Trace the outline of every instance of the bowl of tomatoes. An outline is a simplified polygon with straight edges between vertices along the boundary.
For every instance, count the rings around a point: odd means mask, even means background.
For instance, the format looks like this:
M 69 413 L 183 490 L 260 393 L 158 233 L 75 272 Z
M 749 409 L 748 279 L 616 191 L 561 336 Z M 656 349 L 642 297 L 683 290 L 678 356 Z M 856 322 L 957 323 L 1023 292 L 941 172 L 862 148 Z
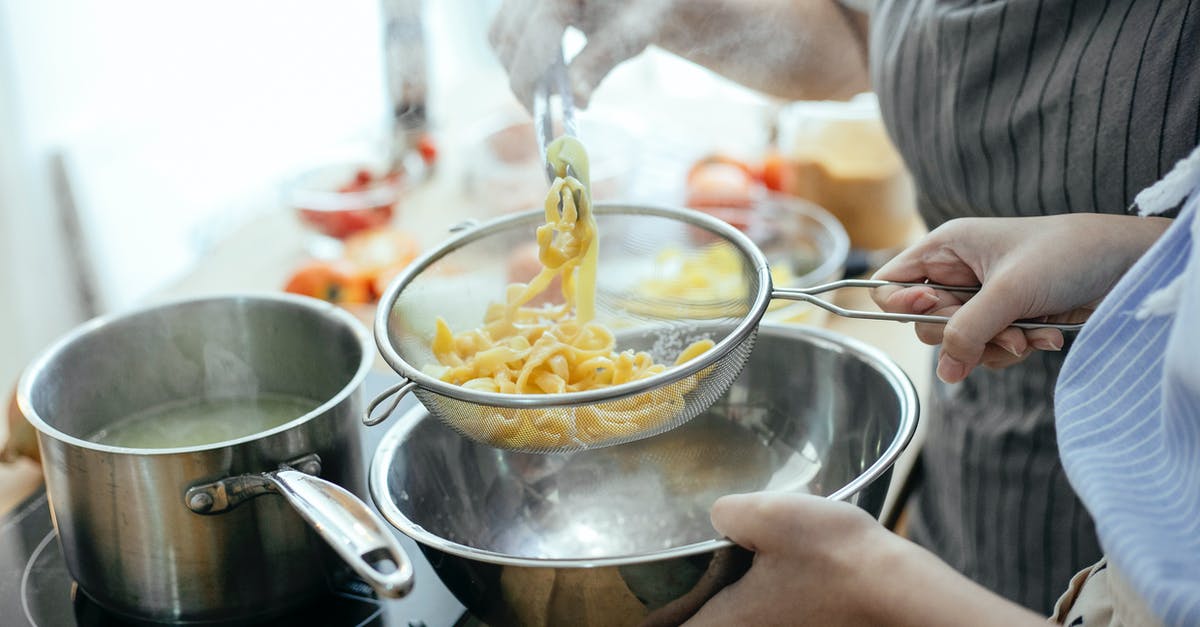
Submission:
M 332 259 L 342 256 L 345 241 L 358 234 L 387 227 L 393 223 L 402 199 L 411 185 L 409 172 L 402 167 L 366 162 L 349 161 L 325 165 L 304 172 L 290 181 L 285 190 L 286 201 L 309 236 L 306 247 L 312 256 L 322 259 Z

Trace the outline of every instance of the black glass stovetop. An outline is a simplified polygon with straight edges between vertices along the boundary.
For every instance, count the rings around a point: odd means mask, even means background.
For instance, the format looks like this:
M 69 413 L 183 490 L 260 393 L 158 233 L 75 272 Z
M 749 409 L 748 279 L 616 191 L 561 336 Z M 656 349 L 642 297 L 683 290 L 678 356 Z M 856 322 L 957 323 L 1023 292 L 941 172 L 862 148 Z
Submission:
M 0 625 L 19 627 L 125 627 L 126 623 L 99 607 L 77 588 L 69 575 L 52 524 L 46 495 L 43 489 L 0 520 Z M 272 627 L 319 625 L 323 627 L 359 626 L 364 627 L 462 627 L 479 624 L 464 613 L 464 608 L 441 583 L 414 541 L 396 532 L 415 569 L 415 587 L 405 598 L 394 600 L 377 599 L 369 587 L 346 568 L 329 576 L 329 588 L 326 595 L 291 613 L 261 624 Z M 372 428 L 362 427 L 364 458 L 367 464 L 387 428 L 386 424 Z M 390 381 L 382 375 L 369 375 L 366 381 L 366 399 L 382 391 Z M 394 415 L 400 415 L 414 401 L 406 400 Z

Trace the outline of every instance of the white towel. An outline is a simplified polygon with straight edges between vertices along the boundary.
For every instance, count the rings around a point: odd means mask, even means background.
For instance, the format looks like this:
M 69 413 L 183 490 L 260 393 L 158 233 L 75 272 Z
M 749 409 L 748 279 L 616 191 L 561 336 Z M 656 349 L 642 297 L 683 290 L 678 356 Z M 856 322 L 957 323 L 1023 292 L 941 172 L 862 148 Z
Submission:
M 1179 205 L 1186 199 L 1200 191 L 1200 145 L 1190 155 L 1178 161 L 1171 171 L 1158 182 L 1137 194 L 1135 201 L 1140 215 L 1145 216 L 1161 214 Z M 1135 314 L 1136 319 L 1143 320 L 1153 316 L 1172 315 L 1178 308 L 1182 290 L 1182 277 L 1178 277 L 1173 281 L 1161 289 L 1149 294 L 1140 305 Z
M 1200 145 L 1190 155 L 1177 162 L 1170 172 L 1160 180 L 1137 194 L 1134 201 L 1138 208 L 1139 214 L 1143 216 L 1160 214 L 1180 205 L 1183 201 L 1200 187 Z

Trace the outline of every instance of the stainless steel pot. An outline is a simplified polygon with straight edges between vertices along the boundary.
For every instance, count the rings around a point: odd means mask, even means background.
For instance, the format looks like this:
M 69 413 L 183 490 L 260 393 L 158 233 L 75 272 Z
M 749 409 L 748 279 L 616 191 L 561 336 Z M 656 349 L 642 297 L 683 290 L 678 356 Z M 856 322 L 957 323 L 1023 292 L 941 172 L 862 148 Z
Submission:
M 678 429 L 640 442 L 558 456 L 533 455 L 494 449 L 466 439 L 419 407 L 405 414 L 384 437 L 372 461 L 369 486 L 377 507 L 394 526 L 417 541 L 443 582 L 474 615 L 488 625 L 574 625 L 677 624 L 687 619 L 710 597 L 741 576 L 750 563 L 749 554 L 716 534 L 709 521 L 709 507 L 722 494 L 763 490 L 806 491 L 854 503 L 878 517 L 887 492 L 892 466 L 917 428 L 918 402 L 912 383 L 892 360 L 871 347 L 824 330 L 764 323 L 748 363 L 727 394 L 708 411 Z
M 258 620 L 297 607 L 327 589 L 326 572 L 337 562 L 311 530 L 315 529 L 347 564 L 384 596 L 401 596 L 411 587 L 412 570 L 391 529 L 352 493 L 366 494 L 358 430 L 363 383 L 375 354 L 370 334 L 353 316 L 334 306 L 311 298 L 276 295 L 217 297 L 171 303 L 88 322 L 52 346 L 27 369 L 19 385 L 19 407 L 37 429 L 51 511 L 69 572 L 86 594 L 107 610 L 140 620 L 205 622 Z M 90 442 L 88 438 L 113 422 L 145 409 L 184 399 L 255 395 L 262 393 L 298 396 L 321 402 L 314 410 L 276 428 L 210 445 L 162 449 L 123 448 Z

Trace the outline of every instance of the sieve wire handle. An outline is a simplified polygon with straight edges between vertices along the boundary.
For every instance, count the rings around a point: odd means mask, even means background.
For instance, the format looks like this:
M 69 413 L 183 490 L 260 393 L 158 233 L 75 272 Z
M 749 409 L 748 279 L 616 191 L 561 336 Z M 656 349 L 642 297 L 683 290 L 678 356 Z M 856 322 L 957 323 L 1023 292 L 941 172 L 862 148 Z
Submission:
M 947 324 L 949 317 L 942 316 L 915 314 L 901 314 L 878 311 L 870 311 L 845 309 L 816 295 L 844 288 L 873 288 L 886 286 L 909 287 L 926 287 L 947 291 L 970 292 L 978 292 L 980 286 L 951 286 L 929 283 L 912 283 L 862 279 L 845 279 L 807 288 L 774 288 L 771 293 L 771 298 L 808 302 L 842 317 L 864 319 L 937 324 Z M 1026 321 L 1015 321 L 1010 326 L 1022 329 L 1052 328 L 1062 331 L 1076 331 L 1084 327 L 1082 323 L 1073 324 Z
M 402 399 L 418 386 L 416 382 L 402 378 L 400 382 L 395 384 L 377 396 L 369 403 L 363 416 L 363 423 L 367 426 L 375 426 L 390 417 Z M 394 397 L 392 402 L 381 415 L 372 417 L 376 409 L 390 397 Z

